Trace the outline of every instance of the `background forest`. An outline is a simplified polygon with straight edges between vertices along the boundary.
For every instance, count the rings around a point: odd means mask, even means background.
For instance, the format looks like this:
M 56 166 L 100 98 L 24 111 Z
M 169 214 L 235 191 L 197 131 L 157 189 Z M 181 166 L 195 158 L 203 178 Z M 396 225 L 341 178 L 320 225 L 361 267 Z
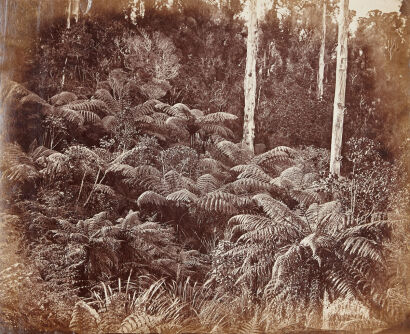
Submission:
M 332 134 L 332 114 L 335 91 L 338 1 L 327 1 L 324 94 L 318 99 L 317 79 L 322 38 L 322 1 L 275 0 L 261 15 L 258 27 L 257 80 L 255 115 L 255 153 L 241 146 L 244 109 L 244 80 L 248 37 L 242 0 L 176 0 L 169 2 L 150 0 L 86 1 L 2 0 L 0 100 L 2 104 L 1 216 L 0 261 L 0 321 L 7 325 L 32 330 L 68 330 L 87 333 L 186 333 L 281 333 L 312 328 L 359 330 L 392 327 L 409 317 L 409 189 L 409 117 L 408 108 L 409 70 L 409 2 L 404 0 L 399 13 L 370 12 L 367 18 L 358 18 L 355 31 L 350 30 L 341 177 L 329 175 L 329 152 Z

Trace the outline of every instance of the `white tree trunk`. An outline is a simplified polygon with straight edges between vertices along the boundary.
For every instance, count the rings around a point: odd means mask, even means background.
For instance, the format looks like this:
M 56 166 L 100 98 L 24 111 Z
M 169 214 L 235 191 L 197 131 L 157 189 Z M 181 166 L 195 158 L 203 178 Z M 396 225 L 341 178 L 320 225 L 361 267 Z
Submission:
M 258 42 L 257 39 L 258 30 L 257 13 L 257 0 L 249 0 L 249 7 L 248 33 L 247 42 L 247 51 L 246 68 L 244 82 L 244 89 L 245 101 L 244 118 L 243 139 L 242 144 L 253 152 L 254 152 L 254 146 L 255 126 L 254 117 L 256 98 L 256 69 L 257 47 Z
M 67 13 L 67 23 L 66 25 L 67 29 L 70 29 L 71 23 L 72 4 L 72 0 L 68 0 Z
M 322 99 L 323 97 L 324 86 L 323 85 L 324 78 L 325 60 L 325 55 L 326 33 L 326 10 L 327 12 L 326 0 L 323 0 L 323 7 L 322 28 L 322 38 L 320 51 L 319 60 L 318 82 L 318 99 Z
M 332 133 L 331 153 L 330 162 L 330 173 L 340 177 L 341 155 L 343 128 L 343 122 L 345 107 L 346 78 L 347 72 L 348 50 L 348 46 L 347 42 L 348 38 L 349 14 L 349 0 L 341 0 L 340 7 L 339 25 L 338 32 L 337 62 L 336 75 L 335 95 L 334 100 L 333 122 Z
M 92 6 L 93 0 L 88 0 L 87 7 L 85 14 L 86 14 L 91 10 Z
M 76 23 L 78 22 L 79 18 L 79 12 L 80 4 L 80 0 L 73 0 L 73 7 L 72 14 L 74 18 Z

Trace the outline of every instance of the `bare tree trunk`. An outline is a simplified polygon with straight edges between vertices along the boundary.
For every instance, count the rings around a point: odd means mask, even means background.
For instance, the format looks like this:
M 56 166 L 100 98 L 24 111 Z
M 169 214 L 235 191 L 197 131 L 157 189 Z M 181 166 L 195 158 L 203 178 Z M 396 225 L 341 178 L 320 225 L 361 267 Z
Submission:
M 326 12 L 327 8 L 326 4 L 326 0 L 323 0 L 323 8 L 322 29 L 322 38 L 320 51 L 319 60 L 318 84 L 318 99 L 322 99 L 323 97 L 324 86 L 323 85 L 324 78 L 325 60 L 324 61 L 325 55 L 326 33 Z
M 72 4 L 72 0 L 68 0 L 67 15 L 67 23 L 66 25 L 67 29 L 70 29 L 71 24 L 71 20 Z
M 340 7 L 339 25 L 338 32 L 337 62 L 336 75 L 336 80 L 333 117 L 332 138 L 330 164 L 330 173 L 340 177 L 341 155 L 343 128 L 343 122 L 345 107 L 346 77 L 347 73 L 348 49 L 347 38 L 348 40 L 349 10 L 349 0 L 341 0 Z
M 245 106 L 244 113 L 244 122 L 243 139 L 242 144 L 253 152 L 254 152 L 254 146 L 255 126 L 254 117 L 256 98 L 256 75 L 257 41 L 258 26 L 257 17 L 257 0 L 249 0 L 249 15 L 248 26 L 247 49 L 246 69 L 245 73 L 244 84 Z
M 92 6 L 93 0 L 88 0 L 87 7 L 85 14 L 86 14 L 91 10 Z
M 79 10 L 80 0 L 73 0 L 73 7 L 72 14 L 74 18 L 76 23 L 78 23 L 79 17 Z

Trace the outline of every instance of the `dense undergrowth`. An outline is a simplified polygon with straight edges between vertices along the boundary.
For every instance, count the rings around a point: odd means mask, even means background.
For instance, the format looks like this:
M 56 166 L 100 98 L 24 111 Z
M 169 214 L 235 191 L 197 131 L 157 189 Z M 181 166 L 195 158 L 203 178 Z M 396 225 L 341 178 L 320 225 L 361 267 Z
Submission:
M 381 113 L 370 120 L 366 117 L 384 105 L 370 103 L 371 95 L 383 88 L 351 93 L 351 111 L 358 109 L 368 111 L 353 128 L 348 122 L 343 178 L 328 177 L 328 132 L 322 124 L 331 124 L 329 97 L 317 102 L 313 89 L 315 81 L 313 59 L 316 46 L 314 28 L 302 43 L 299 38 L 301 27 L 292 27 L 291 20 L 280 23 L 268 16 L 272 31 L 265 27 L 263 39 L 276 38 L 276 47 L 266 43 L 261 46 L 259 99 L 257 112 L 259 142 L 266 142 L 256 155 L 242 148 L 240 141 L 244 47 L 241 24 L 232 17 L 206 17 L 193 15 L 167 16 L 148 13 L 137 29 L 116 18 L 108 29 L 100 29 L 101 20 L 86 18 L 68 31 L 61 27 L 50 39 L 40 42 L 36 69 L 25 86 L 10 80 L 1 82 L 0 99 L 7 108 L 0 169 L 2 186 L 0 300 L 0 317 L 9 324 L 35 330 L 73 330 L 78 332 L 241 333 L 270 333 L 312 328 L 356 330 L 387 327 L 403 320 L 408 312 L 408 172 L 406 146 L 389 151 L 389 143 L 380 127 Z M 376 85 L 376 76 L 359 71 L 361 65 L 353 62 L 351 77 Z M 327 93 L 330 97 L 332 75 L 329 69 Z M 379 138 L 371 132 L 377 122 Z M 83 54 L 83 44 L 94 50 Z M 399 100 L 393 107 L 401 109 Z
M 399 175 L 394 166 L 375 158 L 375 148 L 363 141 L 354 142 L 356 154 L 349 158 L 358 167 L 349 179 L 333 180 L 320 176 L 327 168 L 327 150 L 306 147 L 297 149 L 281 146 L 255 156 L 232 141 L 233 134 L 229 127 L 238 117 L 225 112 L 205 113 L 181 103 L 171 105 L 152 99 L 137 105 L 128 102 L 127 85 L 116 80 L 115 71 L 104 88 L 98 88 L 91 99 L 80 99 L 73 93 L 61 92 L 47 102 L 12 81 L 3 88 L 4 99 L 12 105 L 38 104 L 42 111 L 45 127 L 41 143 L 34 141 L 26 153 L 18 144 L 6 143 L 1 167 L 3 178 L 4 229 L 11 225 L 21 244 L 21 258 L 27 261 L 13 264 L 1 273 L 3 287 L 17 280 L 2 298 L 3 318 L 30 327 L 51 328 L 70 328 L 81 331 L 99 330 L 103 332 L 149 330 L 164 332 L 187 331 L 226 331 L 271 330 L 294 324 L 304 327 L 347 326 L 355 321 L 361 326 L 379 326 L 402 318 L 406 309 L 406 285 L 400 281 L 404 270 L 398 254 L 407 257 L 404 245 L 396 238 L 405 236 L 406 221 L 398 202 L 390 203 L 389 196 L 395 192 Z M 350 299 L 366 312 L 348 315 L 339 321 L 336 312 L 326 312 L 333 305 Z M 369 158 L 373 164 L 371 179 L 365 164 Z M 84 145 L 91 138 L 98 145 Z M 225 313 L 236 308 L 228 318 Z

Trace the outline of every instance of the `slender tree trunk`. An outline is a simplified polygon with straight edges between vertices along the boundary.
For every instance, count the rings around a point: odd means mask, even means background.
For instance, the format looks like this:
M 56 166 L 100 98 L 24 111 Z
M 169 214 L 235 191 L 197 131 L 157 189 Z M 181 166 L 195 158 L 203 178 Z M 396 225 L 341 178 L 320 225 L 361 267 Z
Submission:
M 67 23 L 66 25 L 67 29 L 70 29 L 71 25 L 71 21 L 72 5 L 72 0 L 68 0 L 67 13 Z
M 347 72 L 348 51 L 347 46 L 349 18 L 349 0 L 341 0 L 340 8 L 337 55 L 336 81 L 335 90 L 332 134 L 331 153 L 330 162 L 330 173 L 340 177 L 341 155 L 343 128 L 343 122 L 345 107 L 346 78 Z
M 257 39 L 258 28 L 257 15 L 257 0 L 249 0 L 249 14 L 248 27 L 247 48 L 246 71 L 245 70 L 244 86 L 245 104 L 244 115 L 243 146 L 254 152 L 254 146 L 255 126 L 254 117 L 256 98 L 256 69 L 257 47 L 258 42 Z
M 78 22 L 79 18 L 79 16 L 80 0 L 72 0 L 73 2 L 73 7 L 72 14 L 74 18 L 76 23 Z
M 85 14 L 86 14 L 91 10 L 92 6 L 93 0 L 88 0 L 87 7 Z
M 323 83 L 324 79 L 325 59 L 325 55 L 326 33 L 326 10 L 327 12 L 326 0 L 323 0 L 323 8 L 322 29 L 322 38 L 320 51 L 319 60 L 318 84 L 318 99 L 322 99 L 323 97 L 323 90 L 324 92 Z

